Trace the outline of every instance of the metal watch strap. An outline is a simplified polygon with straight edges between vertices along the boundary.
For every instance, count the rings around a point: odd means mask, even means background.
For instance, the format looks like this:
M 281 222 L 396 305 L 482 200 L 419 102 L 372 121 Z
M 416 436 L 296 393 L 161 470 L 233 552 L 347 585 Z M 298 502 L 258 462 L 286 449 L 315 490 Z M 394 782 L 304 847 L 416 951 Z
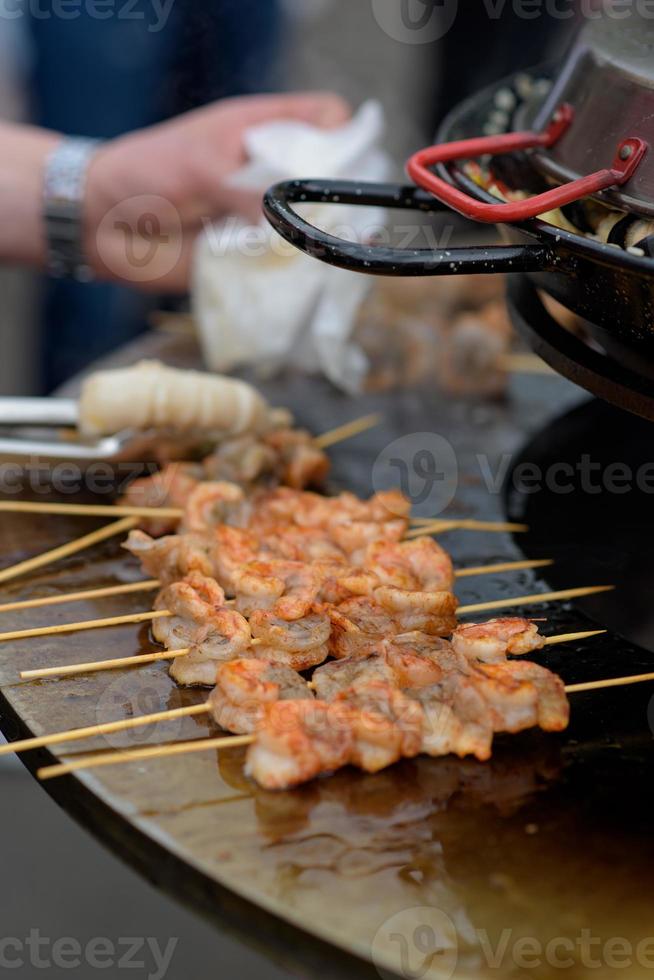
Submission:
M 92 279 L 92 272 L 86 261 L 83 245 L 82 222 L 82 212 L 87 169 L 99 141 L 85 138 L 64 138 L 51 152 L 46 159 L 43 192 L 43 216 L 47 253 L 47 269 L 50 275 L 59 278 L 66 277 L 86 281 Z

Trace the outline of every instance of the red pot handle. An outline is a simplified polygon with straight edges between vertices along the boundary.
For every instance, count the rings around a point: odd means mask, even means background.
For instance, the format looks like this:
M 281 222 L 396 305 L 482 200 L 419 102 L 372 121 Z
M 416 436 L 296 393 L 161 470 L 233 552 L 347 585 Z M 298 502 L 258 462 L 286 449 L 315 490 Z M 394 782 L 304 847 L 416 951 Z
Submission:
M 612 167 L 572 181 L 521 201 L 493 204 L 478 201 L 434 174 L 429 168 L 437 164 L 462 159 L 471 159 L 487 154 L 499 154 L 538 147 L 549 147 L 555 144 L 572 122 L 574 111 L 571 105 L 564 104 L 556 111 L 549 126 L 541 133 L 526 131 L 470 139 L 428 147 L 413 155 L 407 163 L 407 173 L 415 183 L 464 216 L 483 222 L 519 222 L 562 206 L 610 187 L 626 183 L 632 176 L 649 148 L 647 142 L 637 137 L 627 138 L 619 144 Z

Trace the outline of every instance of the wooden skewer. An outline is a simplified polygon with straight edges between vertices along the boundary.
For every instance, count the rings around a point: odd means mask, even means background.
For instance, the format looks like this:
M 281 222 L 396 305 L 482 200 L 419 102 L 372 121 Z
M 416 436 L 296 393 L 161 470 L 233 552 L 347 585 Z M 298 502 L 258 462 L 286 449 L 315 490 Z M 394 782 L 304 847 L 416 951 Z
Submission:
M 569 685 L 564 689 L 569 693 L 574 693 L 635 684 L 651 681 L 654 681 L 654 673 L 644 673 L 646 674 L 634 675 L 617 678 L 613 678 Z
M 337 443 L 353 437 L 379 425 L 382 420 L 382 416 L 376 413 L 359 418 L 333 429 L 314 438 L 314 443 L 318 448 L 323 449 L 327 448 Z
M 0 613 L 4 612 L 34 608 L 119 595 L 135 593 L 143 591 L 151 591 L 159 588 L 162 583 L 158 580 L 146 580 L 137 582 L 123 584 L 49 596 L 0 604 Z
M 573 642 L 599 635 L 603 635 L 607 633 L 607 630 L 602 629 L 598 630 L 574 632 L 566 634 L 562 634 L 554 636 L 546 637 L 545 642 L 545 646 L 555 645 Z
M 0 613 L 5 612 L 55 605 L 125 594 L 137 593 L 143 591 L 153 591 L 160 588 L 162 584 L 159 580 L 153 579 L 130 583 L 44 597 L 0 604 Z M 530 560 L 500 563 L 457 570 L 455 576 L 460 578 L 518 570 L 531 569 L 553 565 L 553 560 L 545 560 Z M 234 600 L 226 600 L 226 604 L 233 605 Z
M 409 540 L 453 530 L 465 530 L 472 531 L 521 533 L 529 530 L 527 525 L 508 522 L 489 522 L 470 519 L 453 519 L 451 520 L 435 520 L 412 527 L 405 535 L 405 540 Z
M 201 739 L 168 745 L 90 756 L 70 762 L 44 767 L 37 771 L 38 779 L 45 780 L 83 769 L 87 769 L 146 759 L 159 758 L 186 753 L 206 750 L 241 747 L 252 744 L 256 739 L 255 734 L 254 735 L 232 736 L 211 739 Z M 568 685 L 564 689 L 568 694 L 654 681 L 654 673 L 643 674 Z
M 0 512 L 46 514 L 75 516 L 98 517 L 104 517 L 129 516 L 136 517 L 181 519 L 184 515 L 184 510 L 180 508 L 121 505 L 100 505 L 61 503 L 32 502 L 7 500 L 0 500 Z
M 206 703 L 185 708 L 173 709 L 122 720 L 41 736 L 34 737 L 0 746 L 0 755 L 22 752 L 41 747 L 76 740 L 80 740 L 104 734 L 110 734 L 143 726 L 182 717 L 211 713 L 211 705 Z M 606 630 L 595 630 L 546 637 L 545 645 L 556 645 L 584 639 L 606 633 Z M 316 689 L 312 681 L 306 685 L 311 689 Z
M 19 630 L 0 633 L 0 642 L 73 632 L 109 627 L 131 624 L 135 624 L 173 616 L 173 613 L 168 610 L 155 610 L 99 619 Z
M 35 737 L 25 739 L 0 746 L 0 756 L 12 753 L 19 753 L 46 746 L 111 734 L 156 723 L 156 722 L 200 715 L 209 713 L 211 709 L 208 702 L 196 705 L 188 706 L 126 719 Z
M 488 574 L 520 570 L 532 569 L 549 566 L 555 563 L 550 559 L 544 559 L 542 560 L 529 560 L 500 563 L 461 569 L 455 571 L 455 578 L 462 578 Z
M 128 517 L 103 527 L 72 541 L 41 554 L 4 569 L 0 570 L 0 582 L 5 582 L 90 547 L 98 543 L 125 532 L 136 526 L 137 520 L 133 517 Z
M 191 652 L 191 648 L 183 648 L 178 650 L 168 651 L 158 651 L 151 653 L 100 661 L 21 671 L 19 676 L 21 680 L 32 680 L 58 676 L 72 676 L 80 674 L 143 665 L 164 660 L 173 659 L 187 655 Z
M 496 609 L 511 608 L 517 606 L 541 603 L 578 598 L 613 590 L 614 585 L 576 588 L 554 592 L 536 594 L 513 598 L 503 598 L 491 601 L 461 606 L 457 610 L 458 614 L 467 614 Z
M 187 655 L 192 651 L 189 647 L 170 651 L 165 650 L 152 653 L 101 661 L 88 662 L 57 667 L 41 668 L 22 671 L 18 674 L 21 680 L 33 680 L 56 676 L 68 676 L 126 667 L 139 666 L 162 660 L 172 659 Z M 251 640 L 250 646 L 254 647 L 263 643 L 262 639 L 255 638 Z
M 41 780 L 45 780 L 78 770 L 118 764 L 131 761 L 171 756 L 214 749 L 231 748 L 250 745 L 255 741 L 255 735 L 234 735 L 208 739 L 204 738 L 170 745 L 154 746 L 146 748 L 91 756 L 70 762 L 41 768 L 37 772 L 37 777 Z
M 88 621 L 0 633 L 0 642 L 49 635 L 144 622 L 174 616 L 169 610 L 157 610 Z M 458 607 L 458 614 L 469 614 L 493 609 L 497 609 L 576 598 L 596 594 L 614 589 L 613 584 L 604 586 L 584 587 L 546 593 L 540 593 L 524 596 L 498 599 L 487 602 L 467 605 Z M 251 644 L 256 645 L 259 641 L 255 639 Z

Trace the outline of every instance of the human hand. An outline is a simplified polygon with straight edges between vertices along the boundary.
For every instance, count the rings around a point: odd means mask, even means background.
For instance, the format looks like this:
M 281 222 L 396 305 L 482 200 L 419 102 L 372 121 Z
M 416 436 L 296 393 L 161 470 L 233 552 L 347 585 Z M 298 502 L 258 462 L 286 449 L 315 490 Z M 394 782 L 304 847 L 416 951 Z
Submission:
M 335 94 L 309 93 L 227 99 L 188 113 L 164 123 L 120 137 L 100 146 L 89 167 L 85 198 L 84 239 L 88 262 L 99 278 L 121 280 L 148 290 L 175 292 L 187 290 L 194 242 L 205 221 L 218 219 L 230 213 L 239 213 L 255 221 L 261 212 L 261 196 L 257 193 L 228 187 L 225 180 L 246 162 L 243 134 L 251 126 L 277 119 L 296 119 L 327 128 L 345 123 L 350 113 L 348 105 Z

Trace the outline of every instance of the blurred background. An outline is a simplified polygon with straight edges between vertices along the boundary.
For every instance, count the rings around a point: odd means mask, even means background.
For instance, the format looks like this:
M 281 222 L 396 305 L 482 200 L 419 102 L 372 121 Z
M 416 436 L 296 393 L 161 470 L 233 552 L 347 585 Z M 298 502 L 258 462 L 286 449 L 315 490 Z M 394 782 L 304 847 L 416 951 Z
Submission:
M 217 98 L 276 89 L 327 88 L 338 90 L 356 105 L 373 96 L 382 102 L 388 119 L 387 147 L 396 163 L 398 177 L 408 154 L 431 140 L 438 121 L 448 109 L 466 95 L 516 69 L 536 64 L 557 49 L 559 35 L 570 30 L 569 21 L 542 17 L 536 23 L 518 16 L 510 4 L 500 5 L 502 14 L 490 20 L 482 4 L 467 4 L 441 38 L 431 43 L 408 43 L 391 35 L 373 2 L 340 0 L 170 0 L 158 10 L 151 0 L 135 0 L 126 16 L 99 17 L 82 1 L 64 17 L 55 16 L 49 4 L 16 3 L 23 16 L 0 15 L 0 112 L 4 118 L 31 121 L 66 134 L 108 138 L 155 122 Z M 0 270 L 0 347 L 0 391 L 4 394 L 49 392 L 91 361 L 147 329 L 149 312 L 170 307 L 170 301 L 115 285 L 49 281 L 30 272 L 4 268 Z M 442 7 L 446 19 L 457 0 L 402 0 L 410 17 L 430 16 L 430 7 Z
M 373 96 L 382 102 L 388 119 L 387 147 L 399 173 L 408 153 L 429 142 L 443 113 L 466 95 L 516 69 L 537 63 L 557 49 L 561 32 L 571 30 L 568 23 L 544 18 L 536 25 L 515 16 L 509 3 L 497 20 L 489 20 L 481 4 L 466 3 L 451 29 L 433 43 L 402 43 L 385 30 L 370 0 L 172 0 L 158 29 L 152 0 L 135 0 L 129 17 L 95 18 L 81 1 L 74 17 L 54 16 L 48 4 L 16 4 L 22 15 L 0 17 L 0 114 L 7 119 L 31 121 L 67 134 L 109 138 L 220 97 L 278 89 L 325 88 L 338 90 L 356 105 Z M 0 794 L 3 801 L 1 859 L 5 883 L 1 935 L 23 936 L 36 926 L 46 935 L 149 935 L 180 940 L 168 978 L 207 976 L 207 968 L 219 968 L 221 977 L 282 977 L 284 973 L 154 892 L 138 876 L 109 855 L 59 811 L 14 759 L 0 759 Z M 121 286 L 53 281 L 23 269 L 0 268 L 0 394 L 48 393 L 93 360 L 147 331 L 153 310 L 176 309 L 165 297 L 145 296 Z M 433 5 L 431 0 L 413 0 L 417 17 Z M 375 304 L 367 310 L 369 328 L 375 331 Z

